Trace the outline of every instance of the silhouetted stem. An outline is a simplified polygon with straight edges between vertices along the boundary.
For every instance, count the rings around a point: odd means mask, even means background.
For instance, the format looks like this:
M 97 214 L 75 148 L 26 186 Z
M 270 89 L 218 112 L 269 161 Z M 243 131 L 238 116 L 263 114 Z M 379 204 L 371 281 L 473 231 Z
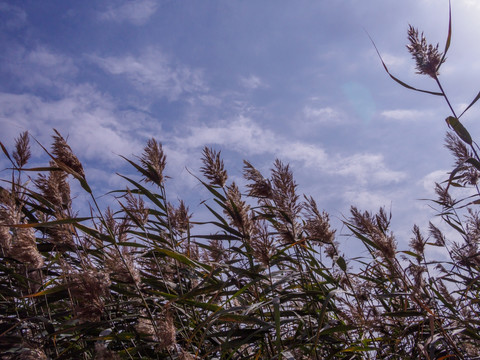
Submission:
M 450 103 L 448 98 L 437 76 L 434 77 L 434 78 L 441 91 L 441 92 L 447 103 L 455 118 L 458 118 L 453 108 Z

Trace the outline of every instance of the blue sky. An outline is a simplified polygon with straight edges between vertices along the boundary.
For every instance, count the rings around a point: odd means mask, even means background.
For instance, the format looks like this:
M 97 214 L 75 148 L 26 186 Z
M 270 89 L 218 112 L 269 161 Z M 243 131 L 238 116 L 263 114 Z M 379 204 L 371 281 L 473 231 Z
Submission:
M 444 120 L 450 113 L 442 99 L 408 91 L 390 80 L 384 71 L 365 30 L 372 36 L 390 69 L 395 75 L 416 86 L 436 90 L 432 80 L 415 74 L 414 63 L 405 47 L 408 24 L 420 27 L 430 42 L 444 45 L 448 21 L 448 0 L 228 1 L 109 0 L 92 2 L 56 0 L 0 1 L 0 141 L 9 146 L 21 131 L 27 130 L 44 144 L 49 144 L 54 127 L 64 134 L 86 169 L 87 180 L 95 185 L 99 195 L 122 184 L 113 174 L 117 171 L 129 172 L 119 155 L 140 154 L 148 138 L 154 137 L 163 143 L 167 153 L 170 197 L 174 200 L 179 197 L 187 199 L 194 213 L 203 213 L 200 201 L 207 197 L 187 170 L 199 175 L 201 149 L 206 145 L 222 151 L 231 178 L 241 183 L 242 159 L 248 159 L 266 175 L 276 157 L 292 165 L 301 192 L 311 195 L 335 219 L 347 214 L 350 204 L 372 211 L 383 205 L 392 210 L 400 242 L 407 240 L 413 222 L 425 226 L 433 214 L 419 198 L 433 197 L 433 182 L 444 180 L 453 160 L 442 145 L 446 126 Z M 480 2 L 473 0 L 452 0 L 453 38 L 447 61 L 442 68 L 441 78 L 456 109 L 463 109 L 479 91 L 480 61 L 479 32 Z M 480 131 L 477 109 L 473 108 L 463 119 L 474 138 Z M 2 158 L 0 170 L 9 165 Z

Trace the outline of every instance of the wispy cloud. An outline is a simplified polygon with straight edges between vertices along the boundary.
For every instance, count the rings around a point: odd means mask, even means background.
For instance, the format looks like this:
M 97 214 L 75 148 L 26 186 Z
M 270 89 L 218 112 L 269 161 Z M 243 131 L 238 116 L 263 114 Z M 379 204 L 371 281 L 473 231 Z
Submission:
M 0 93 L 0 122 L 2 126 L 2 138 L 11 140 L 21 131 L 28 130 L 44 144 L 50 143 L 49 136 L 52 132 L 51 128 L 56 128 L 65 136 L 69 136 L 69 142 L 81 158 L 96 161 L 113 166 L 119 162 L 118 154 L 128 155 L 141 152 L 143 139 L 138 136 L 139 128 L 143 131 L 149 129 L 151 134 L 157 132 L 152 121 L 141 114 L 135 114 L 135 121 L 125 121 L 124 116 L 133 116 L 120 112 L 110 98 L 99 92 L 93 87 L 88 85 L 80 85 L 71 89 L 69 93 L 57 100 L 46 100 L 34 95 Z
M 383 155 L 379 154 L 364 153 L 362 154 L 356 154 L 339 157 L 328 166 L 331 172 L 336 173 L 340 175 L 353 177 L 357 179 L 360 183 L 365 184 L 368 182 L 372 183 L 385 184 L 398 183 L 406 178 L 406 174 L 402 172 L 389 169 L 385 162 Z
M 397 68 L 402 67 L 406 65 L 409 65 L 410 63 L 408 56 L 400 56 L 394 55 L 390 53 L 382 53 L 381 55 L 383 60 L 388 67 Z
M 390 119 L 394 120 L 411 121 L 415 121 L 424 120 L 432 116 L 431 112 L 426 111 L 414 110 L 408 109 L 397 109 L 393 110 L 386 110 L 381 112 L 381 116 Z
M 393 200 L 399 200 L 397 199 L 393 199 L 391 193 L 386 193 L 379 191 L 371 191 L 364 189 L 349 189 L 343 192 L 342 196 L 345 202 L 350 205 L 358 208 L 362 210 L 370 211 L 374 212 L 378 211 L 382 207 L 387 207 L 387 211 Z
M 24 87 L 43 86 L 54 86 L 63 87 L 65 78 L 71 78 L 77 74 L 77 68 L 72 59 L 45 46 L 39 46 L 29 49 L 19 45 L 15 45 L 7 49 L 5 58 L 2 62 L 2 70 L 17 77 L 20 81 L 20 85 Z
M 259 77 L 254 75 L 251 75 L 247 77 L 241 77 L 240 80 L 240 84 L 244 87 L 251 90 L 256 89 L 260 87 L 267 87 L 267 86 Z
M 227 145 L 231 149 L 249 155 L 261 154 L 268 152 L 272 145 L 276 140 L 276 135 L 271 131 L 263 128 L 245 116 L 240 116 L 228 121 L 223 121 L 213 124 L 202 124 L 193 126 L 188 129 L 188 135 L 183 135 L 175 139 L 178 143 L 190 148 L 197 148 L 208 144 Z
M 6 2 L 0 2 L 0 27 L 4 27 L 8 30 L 16 30 L 23 27 L 27 21 L 27 15 L 25 11 L 21 8 L 17 6 L 10 4 Z
M 303 167 L 313 169 L 319 173 L 349 178 L 358 183 L 364 185 L 368 183 L 379 184 L 387 184 L 398 183 L 406 178 L 406 173 L 390 169 L 385 162 L 383 156 L 379 154 L 369 154 L 333 155 L 317 145 L 289 139 L 261 126 L 249 118 L 241 116 L 233 119 L 212 124 L 195 125 L 188 130 L 189 135 L 175 138 L 174 142 L 180 147 L 193 149 L 206 145 L 213 145 L 228 146 L 228 149 L 236 151 L 244 156 L 263 155 L 267 154 L 289 162 L 296 163 Z
M 144 93 L 154 93 L 154 95 L 168 98 L 170 100 L 176 100 L 182 95 L 199 92 L 205 92 L 207 88 L 202 71 L 198 69 L 194 69 L 182 64 L 179 64 L 171 60 L 162 52 L 158 49 L 154 48 L 149 48 L 138 56 L 129 55 L 121 57 L 103 57 L 95 55 L 90 56 L 90 59 L 107 72 L 113 75 L 125 76 L 138 90 Z
M 437 183 L 440 184 L 444 181 L 448 179 L 448 170 L 437 170 L 425 175 L 419 182 L 423 187 L 426 194 L 431 197 L 434 197 L 435 193 L 435 186 Z
M 329 106 L 323 107 L 304 106 L 303 113 L 309 123 L 320 124 L 336 124 L 344 122 L 344 118 L 341 112 Z
M 157 10 L 159 5 L 157 1 L 153 0 L 128 0 L 117 2 L 113 5 L 109 6 L 108 9 L 99 14 L 99 19 L 104 20 L 118 22 L 128 22 L 137 25 L 142 25 L 146 23 Z

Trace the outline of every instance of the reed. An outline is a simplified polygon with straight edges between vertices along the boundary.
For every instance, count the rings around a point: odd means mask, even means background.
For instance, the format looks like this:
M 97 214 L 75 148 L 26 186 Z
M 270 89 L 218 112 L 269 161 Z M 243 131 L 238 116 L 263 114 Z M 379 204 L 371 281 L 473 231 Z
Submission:
M 11 172 L 0 184 L 0 351 L 4 359 L 302 359 L 480 359 L 479 305 L 480 243 L 479 181 L 480 165 L 477 146 L 460 120 L 465 111 L 457 116 L 440 82 L 439 71 L 449 47 L 452 29 L 450 17 L 448 36 L 443 53 L 412 26 L 408 31 L 408 49 L 416 63 L 418 74 L 431 77 L 439 91 L 416 89 L 386 71 L 397 82 L 411 90 L 441 96 L 453 111 L 447 118 L 446 146 L 454 158 L 453 169 L 444 183 L 436 185 L 437 198 L 432 200 L 444 222 L 459 236 L 452 239 L 430 222 L 426 235 L 414 224 L 411 239 L 398 240 L 390 228 L 391 215 L 381 208 L 376 214 L 352 207 L 344 223 L 350 234 L 365 246 L 368 256 L 350 259 L 341 253 L 327 213 L 321 210 L 313 198 L 300 194 L 290 166 L 276 159 L 269 174 L 262 174 L 249 161 L 244 162 L 245 189 L 230 181 L 219 151 L 206 147 L 203 151 L 200 182 L 212 197 L 205 205 L 211 216 L 209 222 L 198 222 L 182 199 L 175 206 L 168 197 L 169 178 L 165 172 L 167 157 L 161 145 L 154 139 L 148 140 L 143 153 L 136 159 L 123 158 L 138 172 L 141 180 L 121 175 L 129 187 L 112 190 L 118 202 L 118 209 L 101 209 L 85 175 L 89 174 L 63 136 L 54 130 L 51 151 L 41 147 L 51 160 L 44 168 L 28 168 L 32 151 L 27 131 L 17 138 L 12 153 L 0 142 L 4 155 L 11 163 Z M 91 210 L 81 217 L 70 192 L 70 182 L 78 181 L 91 200 Z M 446 249 L 447 260 L 431 261 L 427 253 L 437 246 Z M 464 191 L 465 197 L 456 200 L 449 191 L 453 187 Z M 407 249 L 399 249 L 399 243 L 409 244 Z M 477 94 L 466 110 L 480 98 Z

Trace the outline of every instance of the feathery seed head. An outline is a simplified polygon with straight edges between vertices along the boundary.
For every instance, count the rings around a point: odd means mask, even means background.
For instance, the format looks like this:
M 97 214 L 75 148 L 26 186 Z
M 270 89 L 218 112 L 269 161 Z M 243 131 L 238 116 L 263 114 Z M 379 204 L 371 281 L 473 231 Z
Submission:
M 248 162 L 244 160 L 244 169 L 243 171 L 245 179 L 251 182 L 246 186 L 250 189 L 248 195 L 253 197 L 264 198 L 272 198 L 272 188 L 271 184 L 269 180 L 264 178 L 261 173 Z
M 148 139 L 148 141 L 140 160 L 143 166 L 145 173 L 144 181 L 148 183 L 149 182 L 161 186 L 165 178 L 163 173 L 166 165 L 166 156 L 163 150 L 162 144 L 157 142 L 154 138 Z
M 334 241 L 328 244 L 327 245 L 324 249 L 324 252 L 327 257 L 335 261 L 338 258 L 339 254 L 339 249 L 338 251 L 339 246 L 339 242 L 334 240 Z
M 369 236 L 370 240 L 373 241 L 378 248 L 378 255 L 382 256 L 383 258 L 391 260 L 395 258 L 396 254 L 396 242 L 393 235 L 388 231 L 391 215 L 388 217 L 385 211 L 382 207 L 378 214 L 373 215 L 366 211 L 362 213 L 355 207 L 351 207 L 351 212 L 352 216 L 350 220 L 353 224 L 356 227 L 363 233 Z
M 147 208 L 145 208 L 145 203 L 141 197 L 135 197 L 127 188 L 127 193 L 124 198 L 127 200 L 127 204 L 126 208 L 131 215 L 137 223 L 143 226 L 148 222 L 148 218 L 149 212 Z
M 59 211 L 71 208 L 70 187 L 67 178 L 67 173 L 63 171 L 59 170 L 57 171 L 50 171 L 47 178 L 44 174 L 39 174 L 37 178 L 34 181 L 35 186 L 39 189 L 44 197 Z M 54 167 L 55 163 L 51 160 L 50 166 Z
M 26 164 L 31 156 L 29 141 L 29 136 L 28 131 L 24 131 L 19 137 L 15 139 L 15 150 L 13 153 L 13 157 L 18 167 L 21 168 Z
M 43 257 L 38 250 L 36 244 L 36 239 L 34 229 L 31 227 L 27 227 L 23 228 L 15 228 L 12 246 L 10 250 L 10 256 L 19 261 L 25 264 L 28 268 L 33 269 L 37 269 L 42 267 L 44 263 Z
M 74 227 L 70 224 L 61 224 L 53 226 L 47 229 L 47 233 L 50 237 L 51 242 L 56 245 L 70 245 L 70 246 L 74 245 L 74 241 L 73 236 L 75 232 Z M 61 220 L 65 218 L 62 214 L 56 213 L 56 220 Z
M 426 43 L 426 39 L 423 34 L 419 35 L 418 30 L 410 25 L 408 32 L 408 39 L 410 43 L 407 48 L 416 62 L 417 73 L 427 75 L 435 79 L 439 73 L 438 71 L 441 65 L 446 60 L 441 56 L 443 55 L 438 49 L 438 44 L 435 46 Z
M 10 233 L 10 227 L 7 225 L 3 225 L 4 219 L 0 220 L 0 250 L 4 252 L 5 254 L 8 253 L 11 247 L 12 243 L 12 237 Z M 0 213 L 0 218 L 2 218 L 2 216 Z
M 226 206 L 228 210 L 224 210 L 225 215 L 229 217 L 231 225 L 235 226 L 237 229 L 246 234 L 250 234 L 253 228 L 253 224 L 249 214 L 250 206 L 245 203 L 242 199 L 240 191 L 237 185 L 233 182 L 230 186 L 227 187 L 227 199 Z
M 275 252 L 276 248 L 276 242 L 275 237 L 271 235 L 267 225 L 265 221 L 257 221 L 255 230 L 253 235 L 250 241 L 250 245 L 252 248 L 254 257 L 261 263 L 266 266 L 270 266 L 270 260 Z
M 189 208 L 185 204 L 183 200 L 180 200 L 178 208 L 174 207 L 171 203 L 168 203 L 168 211 L 169 213 L 171 226 L 180 233 L 185 233 L 193 226 L 190 224 L 190 220 L 193 214 L 189 214 Z
M 272 176 L 273 192 L 272 197 L 275 204 L 281 212 L 282 212 L 287 216 L 292 223 L 302 209 L 302 205 L 298 203 L 299 196 L 296 193 L 297 185 L 293 177 L 293 174 L 288 164 L 283 164 L 280 160 L 276 159 L 274 163 L 274 169 L 272 169 Z
M 58 131 L 54 129 L 55 135 L 53 135 L 54 142 L 52 146 L 52 152 L 56 157 L 56 161 L 61 163 L 67 166 L 74 171 L 84 178 L 85 178 L 84 168 L 79 160 L 74 154 L 71 148 L 66 141 Z
M 159 350 L 168 350 L 173 348 L 176 344 L 176 329 L 174 325 L 173 316 L 169 310 L 164 310 L 162 316 L 156 316 L 154 319 L 155 325 L 152 321 L 152 319 L 145 314 L 139 318 L 135 328 L 138 333 L 143 335 L 148 340 L 156 342 L 156 348 Z
M 12 245 L 12 237 L 10 229 L 10 224 L 18 223 L 18 215 L 16 211 L 14 200 L 8 191 L 4 189 L 0 189 L 0 249 L 6 254 L 9 252 Z
M 209 241 L 209 245 L 207 250 L 202 253 L 202 260 L 206 262 L 210 262 L 219 263 L 228 261 L 229 252 L 225 249 L 221 240 L 213 239 Z
M 443 234 L 433 223 L 429 222 L 429 232 L 432 237 L 433 237 L 435 241 L 435 245 L 440 246 L 445 246 L 446 242 L 445 236 Z
M 216 185 L 222 187 L 224 186 L 228 178 L 227 171 L 225 170 L 223 161 L 220 157 L 221 151 L 218 152 L 208 147 L 204 147 L 202 154 L 202 161 L 204 165 L 200 169 L 204 175 L 210 182 L 211 185 Z
M 426 242 L 423 237 L 418 226 L 416 225 L 415 224 L 412 231 L 414 236 L 415 237 L 411 238 L 409 245 L 414 251 L 417 255 L 422 256 L 424 255 L 425 244 Z M 417 258 L 417 261 L 420 262 L 420 259 Z
M 439 291 L 442 295 L 448 302 L 450 304 L 454 307 L 456 306 L 457 300 L 453 297 L 451 292 L 448 290 L 445 284 L 442 280 L 443 279 L 438 279 L 437 284 Z
M 466 241 L 468 243 L 473 243 L 480 244 L 480 215 L 479 211 L 475 211 L 470 208 L 468 208 L 468 214 L 466 217 L 466 236 L 467 234 Z
M 423 275 L 426 271 L 426 267 L 420 265 L 416 265 L 412 263 L 407 269 L 410 274 L 413 278 L 414 292 L 418 292 L 422 289 L 425 284 L 424 280 Z
M 107 207 L 104 217 L 106 222 L 102 225 L 106 228 L 104 230 L 108 233 L 114 235 L 119 242 L 127 241 L 128 234 L 127 230 L 131 227 L 130 221 L 127 217 L 123 217 L 118 222 L 111 208 Z
M 117 281 L 128 284 L 130 283 L 140 284 L 141 280 L 140 273 L 135 264 L 135 259 L 131 254 L 131 250 L 127 247 L 121 247 L 121 254 L 118 253 L 117 249 L 113 249 L 109 251 L 107 251 L 107 255 L 105 259 L 105 265 L 109 273 L 111 278 Z M 118 256 L 122 256 L 125 262 L 120 260 Z
M 448 187 L 444 188 L 440 184 L 436 183 L 435 186 L 435 191 L 437 195 L 438 202 L 445 208 L 451 208 L 453 207 L 455 202 L 454 200 L 450 195 L 448 191 Z
M 104 302 L 102 298 L 108 295 L 111 282 L 109 276 L 106 272 L 97 270 L 92 268 L 70 274 L 71 279 L 69 284 L 71 293 L 79 304 L 75 307 L 78 319 L 82 322 L 94 322 L 99 321 L 104 309 Z
M 315 241 L 324 244 L 332 243 L 335 237 L 335 230 L 330 229 L 329 216 L 326 212 L 320 212 L 314 199 L 311 196 L 310 198 L 306 198 L 307 202 L 304 202 L 304 207 L 307 213 L 307 217 L 304 224 L 304 229 L 307 234 L 307 239 Z

